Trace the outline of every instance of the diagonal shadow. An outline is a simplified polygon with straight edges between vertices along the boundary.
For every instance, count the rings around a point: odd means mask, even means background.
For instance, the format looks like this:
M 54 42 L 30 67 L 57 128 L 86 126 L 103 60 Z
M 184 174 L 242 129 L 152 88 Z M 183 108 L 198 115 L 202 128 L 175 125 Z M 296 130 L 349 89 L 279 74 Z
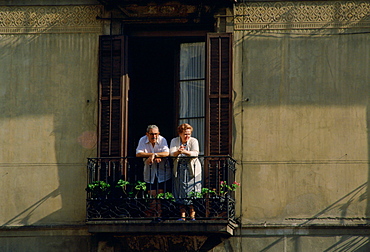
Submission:
M 268 251 L 274 247 L 276 245 L 281 242 L 284 238 L 285 237 L 280 237 L 282 238 L 278 238 L 278 239 L 267 246 L 259 251 L 260 252 L 264 252 Z
M 24 225 L 29 225 L 29 220 L 33 213 L 39 207 L 50 198 L 54 198 L 61 194 L 59 189 L 59 188 L 55 190 L 42 198 L 38 201 L 33 204 L 6 222 L 2 225 L 3 227 L 6 226 L 10 225 L 14 223 L 21 223 Z M 25 217 L 20 217 L 24 215 L 25 214 L 26 214 Z
M 342 217 L 345 217 L 345 213 L 346 213 L 348 208 L 352 202 L 353 202 L 355 197 L 365 188 L 367 188 L 368 182 L 366 182 L 361 185 L 352 191 L 342 197 L 321 211 L 316 214 L 312 217 L 308 218 L 308 220 L 298 225 L 298 227 L 308 224 L 318 218 L 322 215 L 338 206 L 339 203 L 345 199 L 349 197 L 349 198 L 346 203 L 341 205 L 340 209 L 342 210 Z M 367 199 L 367 191 L 359 196 L 360 201 Z
M 348 236 L 340 238 L 340 241 L 334 244 L 322 252 L 339 252 L 358 251 L 368 251 L 369 241 L 368 237 L 359 237 Z

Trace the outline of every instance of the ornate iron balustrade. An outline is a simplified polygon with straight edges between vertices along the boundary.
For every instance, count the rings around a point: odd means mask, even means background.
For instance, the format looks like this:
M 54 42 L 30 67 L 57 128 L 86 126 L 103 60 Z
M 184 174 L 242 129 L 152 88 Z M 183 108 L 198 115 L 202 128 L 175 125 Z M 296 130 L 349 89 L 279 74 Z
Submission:
M 164 220 L 176 220 L 179 218 L 180 206 L 172 196 L 173 185 L 168 188 L 164 188 L 164 192 L 156 196 L 149 196 L 148 190 L 157 188 L 156 184 L 147 186 L 143 179 L 143 170 L 144 164 L 142 158 L 120 157 L 115 158 L 110 157 L 108 158 L 89 158 L 87 169 L 87 221 L 112 220 L 125 220 L 152 219 L 158 217 Z M 203 156 L 199 158 L 201 162 L 203 175 L 202 186 L 202 193 L 196 192 L 191 192 L 187 198 L 192 204 L 196 212 L 196 220 L 230 220 L 235 221 L 235 194 L 234 189 L 239 186 L 235 181 L 235 160 L 228 156 Z M 173 166 L 173 158 L 166 158 L 166 169 L 171 173 Z

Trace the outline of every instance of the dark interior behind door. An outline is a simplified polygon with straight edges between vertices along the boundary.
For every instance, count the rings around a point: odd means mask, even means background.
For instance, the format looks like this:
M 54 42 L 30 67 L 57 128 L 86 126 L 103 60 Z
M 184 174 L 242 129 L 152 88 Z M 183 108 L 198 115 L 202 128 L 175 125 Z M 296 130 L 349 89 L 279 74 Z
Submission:
M 171 38 L 131 37 L 128 42 L 130 87 L 129 96 L 129 120 L 128 143 L 128 156 L 134 156 L 136 147 L 139 139 L 145 134 L 146 128 L 150 123 L 159 126 L 161 135 L 165 137 L 169 143 L 174 136 L 175 109 L 175 97 L 174 93 L 175 85 L 175 73 L 176 63 L 175 65 L 177 46 Z

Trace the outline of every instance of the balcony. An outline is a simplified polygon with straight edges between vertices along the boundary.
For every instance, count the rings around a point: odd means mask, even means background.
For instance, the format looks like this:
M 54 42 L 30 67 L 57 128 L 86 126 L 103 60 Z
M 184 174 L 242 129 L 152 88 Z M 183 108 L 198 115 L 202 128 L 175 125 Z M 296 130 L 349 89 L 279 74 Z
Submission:
M 144 164 L 142 158 L 121 157 L 113 158 L 89 158 L 87 168 L 87 198 L 86 213 L 87 222 L 90 232 L 95 233 L 177 233 L 200 232 L 216 233 L 232 235 L 237 223 L 235 212 L 235 190 L 238 186 L 235 182 L 235 160 L 228 156 L 204 156 L 198 157 L 202 165 L 202 192 L 190 192 L 187 197 L 182 199 L 191 202 L 196 213 L 196 220 L 179 221 L 180 213 L 180 206 L 173 197 L 172 193 L 174 185 L 169 185 L 163 189 L 163 193 L 152 196 L 147 191 L 157 189 L 157 184 L 147 186 L 142 179 Z M 167 158 L 165 164 L 166 171 L 171 172 L 173 167 L 173 158 Z

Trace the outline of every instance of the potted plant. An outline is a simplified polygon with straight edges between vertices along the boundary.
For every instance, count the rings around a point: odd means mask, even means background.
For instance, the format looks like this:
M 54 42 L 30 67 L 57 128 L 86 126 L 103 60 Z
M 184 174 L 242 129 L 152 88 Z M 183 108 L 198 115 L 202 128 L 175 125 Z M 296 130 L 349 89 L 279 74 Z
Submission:
M 106 198 L 107 196 L 110 192 L 110 184 L 109 184 L 104 181 L 94 181 L 90 183 L 89 183 L 85 189 L 91 196 L 91 198 Z
M 167 192 L 165 193 L 161 193 L 157 194 L 156 198 L 159 199 L 165 199 L 173 201 L 175 201 L 175 199 L 172 193 L 171 192 Z
M 221 181 L 220 184 L 220 196 L 226 196 L 228 192 L 235 191 L 236 191 L 237 188 L 240 187 L 240 183 L 239 183 L 235 181 L 230 185 L 228 185 L 226 181 Z
M 143 199 L 147 197 L 146 192 L 146 182 L 138 181 L 134 184 L 134 190 L 135 188 L 136 192 L 134 196 L 135 198 L 139 198 L 138 197 L 140 193 Z
M 128 191 L 128 186 L 130 186 L 130 182 L 126 181 L 122 179 L 119 179 L 116 184 L 115 187 L 116 188 L 120 189 L 120 192 L 123 193 L 123 197 L 130 197 L 132 195 L 132 191 Z

